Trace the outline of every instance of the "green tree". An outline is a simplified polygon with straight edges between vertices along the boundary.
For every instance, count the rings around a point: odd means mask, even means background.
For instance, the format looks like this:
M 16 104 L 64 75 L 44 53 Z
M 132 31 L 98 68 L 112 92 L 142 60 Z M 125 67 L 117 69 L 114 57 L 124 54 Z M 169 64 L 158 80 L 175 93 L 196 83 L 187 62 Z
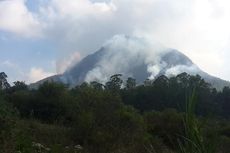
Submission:
M 1 72 L 0 75 L 0 89 L 6 89 L 10 88 L 10 84 L 8 83 L 7 78 L 8 76 L 3 72 Z
M 11 92 L 13 92 L 25 90 L 28 90 L 28 86 L 24 83 L 26 82 L 21 81 L 12 82 L 15 84 L 9 89 L 9 92 L 13 93 Z
M 226 118 L 230 118 L 230 111 L 229 113 L 230 107 L 230 87 L 224 87 L 224 88 L 222 92 L 220 97 L 221 99 L 222 111 L 222 115 L 226 117 Z
M 66 118 L 70 111 L 67 111 L 67 109 L 70 109 L 71 105 L 72 99 L 66 87 L 62 84 L 45 82 L 45 83 L 41 85 L 38 89 L 39 90 L 19 90 L 11 94 L 10 98 L 9 98 L 11 102 L 12 103 L 19 109 L 20 113 L 23 117 L 33 117 L 37 119 L 42 120 L 46 122 L 54 122 L 58 121 L 63 120 Z
M 152 84 L 152 80 L 148 79 L 147 78 L 144 82 L 144 86 L 151 86 Z
M 136 86 L 136 80 L 133 78 L 129 77 L 126 82 L 126 89 L 130 90 L 128 89 L 134 89 Z
M 122 76 L 122 74 L 116 74 L 112 76 L 111 76 L 109 81 L 107 82 L 106 83 L 105 88 L 108 90 L 115 92 L 119 91 L 121 88 L 121 86 L 123 82 L 121 78 Z
M 18 116 L 18 112 L 17 111 L 10 103 L 5 100 L 3 95 L 1 94 L 1 90 L 0 92 L 0 146 L 1 152 L 5 152 L 6 150 L 9 152 L 13 152 L 14 143 L 16 143 L 13 140 L 14 136 L 13 129 L 15 128 L 15 124 Z
M 91 83 L 90 81 L 90 86 L 95 89 L 98 90 L 103 90 L 104 86 L 104 85 L 96 81 L 92 81 Z
M 75 120 L 74 133 L 75 140 L 85 148 L 87 148 L 89 152 L 102 153 L 115 152 L 119 150 L 121 151 L 133 153 L 136 149 L 142 145 L 143 138 L 144 134 L 143 123 L 142 117 L 138 114 L 136 110 L 130 107 L 124 106 L 119 96 L 110 92 L 106 90 L 96 90 L 93 88 L 80 88 L 75 91 L 75 95 L 76 103 L 78 103 L 77 115 Z
M 155 111 L 147 112 L 144 115 L 145 122 L 147 126 L 147 131 L 150 135 L 151 140 L 157 137 L 163 141 L 163 144 L 167 145 L 170 148 L 175 149 L 176 143 L 179 135 L 184 135 L 183 121 L 183 117 L 181 113 L 179 113 L 174 109 L 165 109 L 164 111 L 160 112 Z

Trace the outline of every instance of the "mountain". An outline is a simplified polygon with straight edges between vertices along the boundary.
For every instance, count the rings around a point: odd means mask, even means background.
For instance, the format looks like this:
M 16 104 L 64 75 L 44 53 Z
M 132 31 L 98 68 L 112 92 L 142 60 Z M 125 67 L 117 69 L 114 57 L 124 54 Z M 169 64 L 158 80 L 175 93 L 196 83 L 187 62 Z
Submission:
M 45 79 L 31 85 L 33 87 L 37 86 L 45 81 L 49 81 L 62 82 L 71 86 L 69 87 L 73 87 L 85 81 L 89 82 L 95 80 L 104 83 L 108 80 L 111 75 L 116 74 L 122 74 L 124 80 L 128 77 L 132 77 L 136 79 L 138 83 L 142 83 L 147 78 L 153 79 L 160 75 L 165 75 L 169 77 L 185 72 L 194 75 L 198 74 L 199 75 L 212 85 L 218 89 L 220 89 L 226 86 L 230 86 L 230 82 L 226 81 L 210 75 L 208 73 L 204 72 L 196 65 L 185 55 L 177 50 L 163 47 L 158 44 L 154 44 L 150 43 L 145 40 L 138 38 L 134 38 L 126 36 L 116 36 L 105 44 L 104 43 L 103 47 L 94 53 L 89 55 L 84 58 L 78 63 L 70 68 L 64 73 L 60 75 L 56 75 Z

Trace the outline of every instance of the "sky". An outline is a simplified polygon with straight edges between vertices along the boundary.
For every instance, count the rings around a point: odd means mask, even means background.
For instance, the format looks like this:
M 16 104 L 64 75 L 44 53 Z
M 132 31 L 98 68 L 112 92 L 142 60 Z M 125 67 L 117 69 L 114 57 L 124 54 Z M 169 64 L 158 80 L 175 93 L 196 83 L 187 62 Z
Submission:
M 170 0 L 0 0 L 0 71 L 4 71 L 8 76 L 10 82 L 18 80 L 30 83 L 37 81 L 48 76 L 62 73 L 70 66 L 78 62 L 87 55 L 92 53 L 99 49 L 103 44 L 115 35 L 122 34 L 138 37 L 142 37 L 153 42 L 158 42 L 170 48 L 174 48 L 182 52 L 186 55 L 203 70 L 208 73 L 226 80 L 230 80 L 230 70 L 228 66 L 230 62 L 230 1 L 226 0 L 178 0 L 174 1 Z

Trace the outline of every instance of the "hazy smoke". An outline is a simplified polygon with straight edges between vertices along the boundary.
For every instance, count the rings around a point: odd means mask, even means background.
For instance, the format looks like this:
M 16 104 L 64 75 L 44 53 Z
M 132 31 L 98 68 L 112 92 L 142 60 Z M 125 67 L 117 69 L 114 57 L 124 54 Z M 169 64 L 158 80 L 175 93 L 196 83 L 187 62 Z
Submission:
M 71 67 L 75 65 L 81 60 L 81 56 L 79 52 L 75 52 L 73 53 L 67 57 L 61 59 L 56 62 L 56 70 L 58 74 L 62 74 L 63 73 L 67 70 L 71 68 Z
M 136 67 L 143 64 L 147 66 L 146 72 L 149 72 L 149 79 L 154 79 L 161 71 L 163 69 L 167 68 L 168 64 L 164 61 L 162 61 L 162 56 L 166 54 L 170 50 L 158 43 L 150 42 L 146 39 L 134 37 L 130 37 L 125 35 L 116 35 L 110 40 L 106 42 L 102 47 L 107 51 L 93 69 L 86 74 L 85 81 L 89 82 L 95 80 L 99 81 L 103 83 L 106 82 L 111 75 L 119 73 L 123 74 L 126 77 L 131 77 L 134 75 L 131 73 L 132 68 Z M 165 71 L 165 75 L 169 76 L 176 75 L 182 72 L 193 72 L 197 71 L 197 67 L 193 65 L 189 66 L 185 65 L 175 65 L 174 67 L 170 67 Z
M 178 65 L 176 66 L 171 68 L 167 70 L 166 69 L 165 75 L 169 77 L 177 75 L 183 72 L 186 72 L 192 75 L 196 75 L 197 73 L 198 71 L 199 73 L 199 68 L 195 65 L 188 66 L 184 65 Z
M 110 40 L 106 42 L 103 46 L 103 47 L 106 51 L 106 53 L 97 64 L 97 66 L 92 70 L 87 73 L 85 81 L 100 80 L 103 82 L 108 80 L 108 77 L 116 73 L 127 74 L 125 75 L 131 76 L 133 75 L 129 73 L 130 68 L 142 64 L 143 61 L 148 62 L 148 59 L 145 57 L 148 57 L 150 53 L 151 47 L 147 41 L 142 39 L 140 39 L 133 37 L 132 38 L 124 35 L 116 35 Z M 156 56 L 158 55 L 150 55 L 154 58 L 158 57 Z M 151 52 L 151 54 L 156 54 L 157 52 L 156 50 L 155 52 Z

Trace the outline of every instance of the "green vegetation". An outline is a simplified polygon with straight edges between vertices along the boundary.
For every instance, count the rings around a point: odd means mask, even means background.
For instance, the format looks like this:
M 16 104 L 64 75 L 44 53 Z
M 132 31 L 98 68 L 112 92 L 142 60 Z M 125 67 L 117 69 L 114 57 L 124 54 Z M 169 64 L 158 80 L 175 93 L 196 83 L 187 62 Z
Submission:
M 11 88 L 8 84 L 5 73 L 0 73 L 0 114 L 0 152 L 3 153 L 230 153 L 230 123 L 229 119 L 230 115 L 230 88 L 226 87 L 221 91 L 215 90 L 199 76 L 193 76 L 183 73 L 177 76 L 169 78 L 165 76 L 161 76 L 154 80 L 146 80 L 143 84 L 137 85 L 135 78 L 128 78 L 127 81 L 123 81 L 120 74 L 113 75 L 108 82 L 103 85 L 95 81 L 90 83 L 84 83 L 71 89 L 67 86 L 59 83 L 46 82 L 37 89 L 31 89 L 23 82 L 16 81 Z
M 216 147 L 218 137 L 205 137 L 202 132 L 201 127 L 199 124 L 199 122 L 196 117 L 194 111 L 195 113 L 195 106 L 196 102 L 195 98 L 195 94 L 193 91 L 193 93 L 186 104 L 186 110 L 184 118 L 185 137 L 184 135 L 183 137 L 185 143 L 183 145 L 179 140 L 179 145 L 181 153 L 213 153 L 217 152 Z

